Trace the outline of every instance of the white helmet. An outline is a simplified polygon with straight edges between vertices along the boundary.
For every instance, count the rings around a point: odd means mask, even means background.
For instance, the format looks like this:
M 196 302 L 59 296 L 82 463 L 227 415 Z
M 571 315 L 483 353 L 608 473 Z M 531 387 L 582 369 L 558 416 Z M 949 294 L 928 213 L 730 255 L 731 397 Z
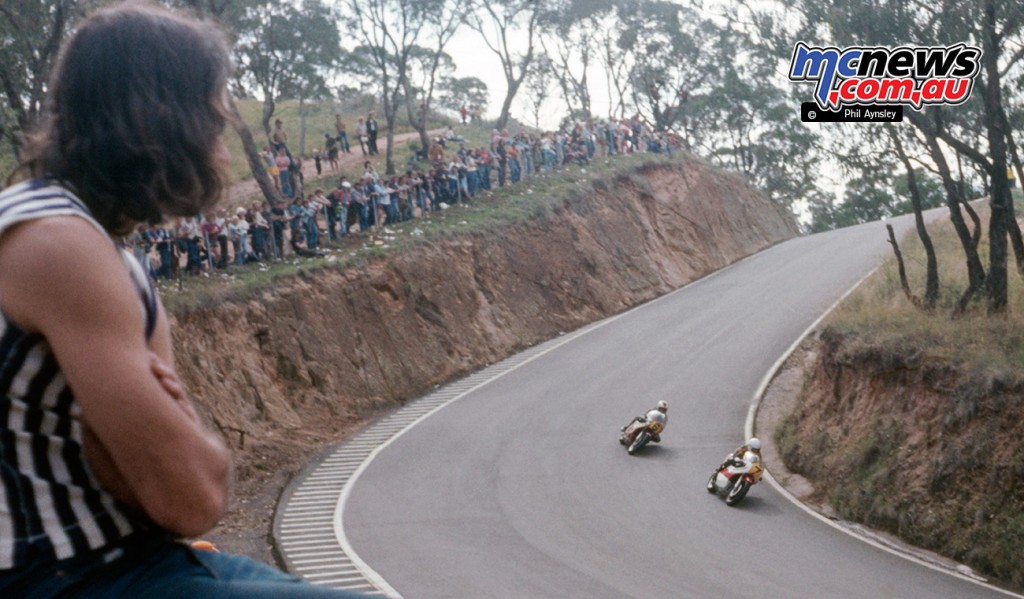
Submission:
M 753 450 L 760 450 L 762 447 L 761 441 L 758 438 L 754 437 L 748 441 L 748 447 Z
M 667 412 L 668 407 L 668 403 L 666 401 L 662 400 L 660 401 L 659 401 L 657 405 L 657 409 L 663 412 Z

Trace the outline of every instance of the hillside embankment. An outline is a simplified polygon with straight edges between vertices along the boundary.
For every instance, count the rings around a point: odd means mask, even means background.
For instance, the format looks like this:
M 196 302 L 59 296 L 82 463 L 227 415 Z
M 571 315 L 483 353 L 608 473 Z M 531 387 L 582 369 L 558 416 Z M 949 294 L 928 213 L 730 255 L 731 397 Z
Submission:
M 798 233 L 793 217 L 735 178 L 689 159 L 665 164 L 635 166 L 577 191 L 554 209 L 540 210 L 530 220 L 437 239 L 348 269 L 326 268 L 279 282 L 245 299 L 179 309 L 170 314 L 181 376 L 206 419 L 215 425 L 235 451 L 240 492 L 228 520 L 228 532 L 248 526 L 238 514 L 260 508 L 315 451 L 344 437 L 354 426 L 454 378 L 549 338 L 656 297 Z
M 840 519 L 864 524 L 966 564 L 984 576 L 994 578 L 1017 589 L 1024 588 L 1024 563 L 1020 559 L 1024 541 L 1024 454 L 1019 443 L 1024 433 L 1024 384 L 1019 376 L 1002 376 L 971 370 L 947 359 L 936 359 L 929 349 L 907 345 L 873 343 L 856 335 L 826 327 L 812 344 L 811 359 L 804 364 L 804 382 L 794 410 L 777 428 L 775 440 L 786 467 L 809 480 L 814 490 L 796 493 L 809 503 L 825 505 Z

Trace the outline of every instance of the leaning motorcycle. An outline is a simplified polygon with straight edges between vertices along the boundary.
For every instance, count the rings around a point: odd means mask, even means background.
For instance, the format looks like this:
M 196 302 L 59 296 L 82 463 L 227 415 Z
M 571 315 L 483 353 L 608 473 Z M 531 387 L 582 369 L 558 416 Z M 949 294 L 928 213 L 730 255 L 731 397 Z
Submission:
M 726 493 L 725 505 L 734 506 L 745 497 L 751 486 L 759 481 L 763 472 L 763 466 L 758 455 L 748 450 L 742 457 L 737 457 L 731 454 L 725 459 L 726 466 L 714 472 L 709 479 L 706 487 L 708 492 L 715 494 L 722 492 Z
M 653 409 L 647 416 L 634 419 L 622 432 L 620 436 L 620 443 L 627 447 L 627 452 L 632 455 L 648 443 L 654 435 L 660 434 L 664 429 L 667 419 L 664 414 Z

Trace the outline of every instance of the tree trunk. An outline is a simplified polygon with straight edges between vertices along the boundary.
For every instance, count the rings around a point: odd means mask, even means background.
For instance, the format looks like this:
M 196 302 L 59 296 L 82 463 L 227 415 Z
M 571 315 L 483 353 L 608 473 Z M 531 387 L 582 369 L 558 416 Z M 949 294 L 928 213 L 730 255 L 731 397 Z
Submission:
M 393 153 L 394 155 L 394 130 L 397 119 L 397 97 L 400 88 L 395 90 L 394 94 L 390 98 L 385 95 L 383 104 L 387 129 L 387 146 L 385 154 L 386 163 L 385 172 L 386 175 L 392 175 L 396 174 Z
M 989 225 L 990 264 L 986 284 L 989 314 L 997 314 L 1006 312 L 1008 302 L 1007 273 L 1007 223 L 1010 206 L 1008 182 L 1006 176 L 1006 137 L 1001 116 L 1002 111 L 999 66 L 999 41 L 996 31 L 996 9 L 994 0 L 988 0 L 984 5 L 983 29 L 983 47 L 982 60 L 986 75 L 984 102 L 984 118 L 989 145 L 991 192 L 991 211 Z
M 935 136 L 930 132 L 921 130 L 925 133 L 930 155 L 938 170 L 946 193 L 946 199 L 952 223 L 964 250 L 969 279 L 969 284 L 966 294 L 972 295 L 982 288 L 986 277 L 984 267 L 977 251 L 977 244 L 972 237 L 972 233 L 967 226 L 960 208 L 961 204 L 970 211 L 970 208 L 962 196 L 962 187 L 952 177 L 948 164 Z
M 501 130 L 505 129 L 510 118 L 510 110 L 511 104 L 519 88 L 521 80 L 508 79 L 508 90 L 504 101 L 503 102 L 499 118 L 496 125 L 497 129 Z
M 914 306 L 920 308 L 924 307 L 920 299 L 912 293 L 906 274 L 904 261 L 896 239 L 892 225 L 887 223 L 886 228 L 888 232 L 889 242 L 893 248 L 894 254 L 896 258 L 898 267 L 898 273 L 902 289 L 905 295 Z
M 415 103 L 412 97 L 411 90 L 407 81 L 404 86 L 405 101 L 407 116 L 410 124 L 418 133 L 422 148 L 423 155 L 426 156 L 426 152 L 430 145 L 430 141 L 427 133 L 426 124 L 426 114 L 428 110 L 425 99 L 422 105 L 422 109 L 415 112 L 413 106 Z
M 276 190 L 264 163 L 260 156 L 252 134 L 240 115 L 235 102 L 232 97 L 229 101 L 230 109 L 234 116 L 232 126 L 238 134 L 242 142 L 244 152 L 251 171 L 265 199 L 272 205 L 278 198 Z
M 904 150 L 898 135 L 892 128 L 888 128 L 898 155 L 903 164 L 907 174 L 907 181 L 913 207 L 917 232 L 926 253 L 926 289 L 923 301 L 919 305 L 924 309 L 930 311 L 934 309 L 939 294 L 939 279 L 936 256 L 933 244 L 924 222 L 922 203 L 914 169 Z M 899 258 L 899 251 L 893 235 L 891 226 L 887 225 L 889 229 L 891 241 Z M 905 275 L 902 271 L 903 267 L 901 260 L 901 278 L 905 280 Z
M 1014 253 L 1018 275 L 1024 277 L 1024 239 L 1017 221 L 1013 201 L 1012 188 L 1008 199 L 1009 207 L 1007 225 L 1011 243 Z M 1015 167 L 1019 184 L 1024 185 L 1024 172 L 1012 131 L 1008 124 L 1004 111 L 1002 117 L 1004 128 L 1007 134 L 1007 141 L 1013 166 Z
M 264 93 L 264 99 L 261 119 L 261 123 L 264 131 L 268 138 L 270 137 L 271 133 L 270 121 L 276 109 L 275 103 L 271 94 L 265 90 Z

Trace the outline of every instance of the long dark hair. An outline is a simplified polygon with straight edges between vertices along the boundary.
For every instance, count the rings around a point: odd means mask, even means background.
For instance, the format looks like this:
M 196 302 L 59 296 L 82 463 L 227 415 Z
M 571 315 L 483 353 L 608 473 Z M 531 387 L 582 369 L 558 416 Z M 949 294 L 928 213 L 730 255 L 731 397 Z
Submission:
M 95 218 L 112 234 L 124 234 L 139 222 L 158 223 L 167 215 L 194 215 L 215 204 L 225 184 L 222 161 L 218 157 L 220 139 L 231 116 L 226 104 L 226 83 L 232 69 L 224 34 L 211 24 L 184 18 L 159 7 L 132 3 L 100 11 L 83 21 L 64 48 L 50 78 L 43 119 L 27 137 L 19 171 L 34 177 L 52 178 L 69 185 L 89 208 Z

